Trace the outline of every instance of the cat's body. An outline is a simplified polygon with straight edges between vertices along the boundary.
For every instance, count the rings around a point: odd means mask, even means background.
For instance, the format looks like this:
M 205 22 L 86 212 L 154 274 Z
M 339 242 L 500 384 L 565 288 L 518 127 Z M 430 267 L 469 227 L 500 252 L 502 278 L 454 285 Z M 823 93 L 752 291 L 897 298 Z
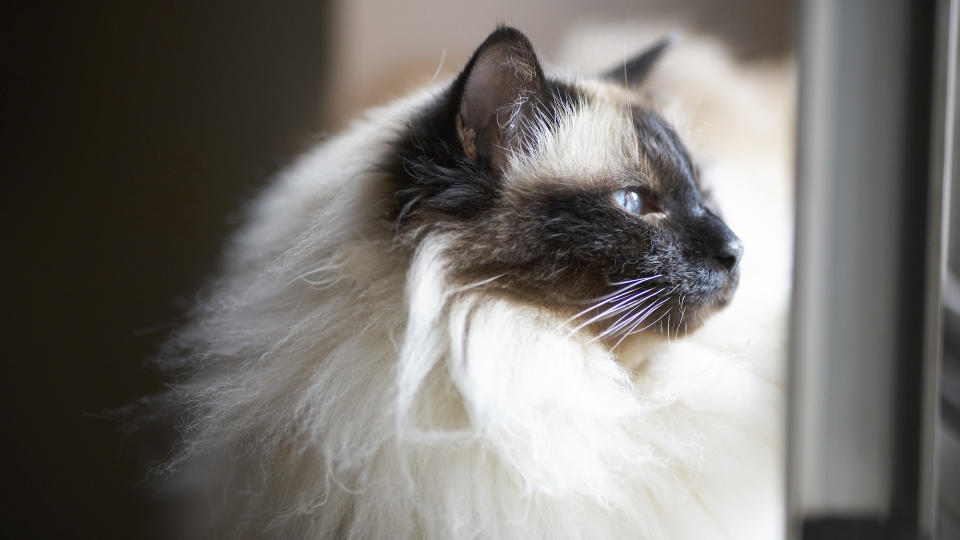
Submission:
M 349 131 L 300 158 L 254 206 L 249 223 L 230 245 L 222 278 L 172 344 L 164 364 L 183 375 L 170 395 L 183 421 L 184 447 L 173 464 L 176 482 L 196 495 L 195 535 L 252 538 L 775 538 L 780 528 L 775 416 L 780 388 L 768 371 L 742 359 L 753 327 L 722 326 L 679 339 L 730 298 L 736 285 L 737 239 L 700 201 L 690 160 L 678 139 L 633 89 L 591 79 L 521 77 L 504 85 L 529 99 L 515 101 L 510 122 L 487 123 L 470 105 L 470 65 L 459 78 L 372 111 Z M 672 225 L 689 214 L 666 241 L 653 228 L 604 242 L 609 232 L 587 230 L 595 220 L 614 230 Z M 545 112 L 519 128 L 512 123 L 537 94 Z M 484 45 L 490 50 L 506 40 L 513 56 L 522 37 L 502 29 Z M 645 207 L 623 206 L 619 198 L 641 189 Z M 667 189 L 657 183 L 665 175 L 678 176 Z M 590 238 L 583 249 L 561 243 Z M 472 72 L 485 69 L 479 51 Z M 546 210 L 536 208 L 545 198 L 556 201 Z M 449 108 L 451 125 L 438 126 Z M 693 240 L 678 237 L 696 228 Z

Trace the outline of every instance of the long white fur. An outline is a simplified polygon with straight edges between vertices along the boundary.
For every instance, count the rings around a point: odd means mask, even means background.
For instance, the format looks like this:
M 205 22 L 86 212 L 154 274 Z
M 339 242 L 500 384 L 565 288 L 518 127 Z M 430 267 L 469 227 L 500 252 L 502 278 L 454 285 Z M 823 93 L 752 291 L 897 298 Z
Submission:
M 770 539 L 782 536 L 778 428 L 782 387 L 778 380 L 785 292 L 757 274 L 769 270 L 760 242 L 790 242 L 788 225 L 769 237 L 748 229 L 771 225 L 728 218 L 748 247 L 738 300 L 691 337 L 662 344 L 632 338 L 613 351 L 571 330 L 568 321 L 542 309 L 484 295 L 479 287 L 450 286 L 443 248 L 450 239 L 436 234 L 425 238 L 410 261 L 393 244 L 393 231 L 383 217 L 384 185 L 374 166 L 399 124 L 435 90 L 427 90 L 370 113 L 350 130 L 301 158 L 255 206 L 249 223 L 231 244 L 222 279 L 199 308 L 195 320 L 177 339 L 168 364 L 186 374 L 172 392 L 183 407 L 184 449 L 170 465 L 174 480 L 196 495 L 193 518 L 182 518 L 196 537 L 287 538 L 567 538 Z M 616 149 L 595 149 L 598 139 L 629 147 L 618 116 L 602 108 L 567 118 L 555 135 L 540 141 L 534 156 L 512 156 L 509 177 L 519 182 L 546 167 L 566 178 L 588 178 L 626 158 Z M 719 55 L 725 84 L 750 89 L 754 80 Z M 728 177 L 750 160 L 726 164 Z M 764 148 L 784 159 L 784 148 Z

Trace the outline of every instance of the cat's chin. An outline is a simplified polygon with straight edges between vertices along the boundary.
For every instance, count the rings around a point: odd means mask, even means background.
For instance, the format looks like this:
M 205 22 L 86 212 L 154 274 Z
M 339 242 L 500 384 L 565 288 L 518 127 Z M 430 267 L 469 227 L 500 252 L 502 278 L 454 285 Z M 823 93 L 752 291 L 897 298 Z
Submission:
M 712 291 L 697 298 L 696 303 L 688 306 L 688 310 L 695 306 L 701 322 L 715 312 L 724 308 L 732 302 L 739 285 L 740 272 L 738 268 L 735 268 L 727 273 L 722 283 Z
M 716 294 L 716 299 L 713 303 L 713 310 L 718 310 L 725 307 L 731 303 L 738 287 L 740 274 L 738 269 L 735 269 L 728 279 L 724 287 Z
M 661 317 L 659 322 L 641 333 L 661 339 L 674 339 L 688 335 L 696 331 L 712 316 L 719 311 L 727 307 L 734 299 L 739 280 L 739 273 L 735 272 L 728 279 L 722 288 L 698 302 L 694 304 L 687 304 L 681 309 L 673 305 L 665 317 Z

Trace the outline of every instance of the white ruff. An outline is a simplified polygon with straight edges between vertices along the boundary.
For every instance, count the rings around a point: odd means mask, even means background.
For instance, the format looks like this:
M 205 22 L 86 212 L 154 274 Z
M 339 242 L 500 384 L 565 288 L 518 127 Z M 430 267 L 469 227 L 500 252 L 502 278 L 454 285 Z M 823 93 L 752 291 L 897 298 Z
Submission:
M 173 396 L 185 407 L 185 450 L 170 467 L 179 484 L 198 493 L 195 535 L 252 538 L 492 539 L 631 538 L 767 540 L 781 536 L 780 443 L 781 386 L 778 381 L 785 289 L 755 289 L 750 281 L 766 268 L 757 260 L 766 248 L 751 244 L 749 227 L 765 230 L 758 241 L 786 242 L 790 229 L 769 233 L 770 224 L 730 219 L 747 246 L 741 297 L 691 337 L 659 345 L 626 341 L 617 356 L 569 328 L 551 312 L 447 285 L 442 235 L 427 236 L 411 259 L 393 245 L 391 228 L 382 213 L 386 182 L 371 170 L 398 125 L 430 92 L 424 92 L 369 114 L 369 119 L 301 159 L 253 209 L 251 221 L 230 248 L 224 277 L 174 344 L 183 352 L 166 362 L 187 374 Z M 720 177 L 735 177 L 737 164 L 727 164 Z M 787 279 L 779 275 L 755 283 Z

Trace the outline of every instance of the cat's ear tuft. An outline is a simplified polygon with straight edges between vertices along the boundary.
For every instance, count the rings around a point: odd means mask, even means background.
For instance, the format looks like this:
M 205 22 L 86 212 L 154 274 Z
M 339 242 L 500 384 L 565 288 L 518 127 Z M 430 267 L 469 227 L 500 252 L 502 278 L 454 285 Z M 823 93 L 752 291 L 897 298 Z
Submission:
M 496 168 L 502 168 L 506 161 L 506 154 L 516 143 L 523 106 L 527 99 L 539 89 L 544 81 L 544 74 L 529 40 L 518 30 L 508 27 L 500 27 L 482 43 L 458 78 L 456 85 L 459 89 L 459 105 L 455 120 L 456 126 L 465 156 L 473 160 L 485 162 Z
M 602 73 L 599 78 L 611 82 L 618 82 L 628 87 L 637 86 L 646 78 L 666 49 L 680 39 L 680 32 L 672 32 L 651 45 L 632 58 Z

